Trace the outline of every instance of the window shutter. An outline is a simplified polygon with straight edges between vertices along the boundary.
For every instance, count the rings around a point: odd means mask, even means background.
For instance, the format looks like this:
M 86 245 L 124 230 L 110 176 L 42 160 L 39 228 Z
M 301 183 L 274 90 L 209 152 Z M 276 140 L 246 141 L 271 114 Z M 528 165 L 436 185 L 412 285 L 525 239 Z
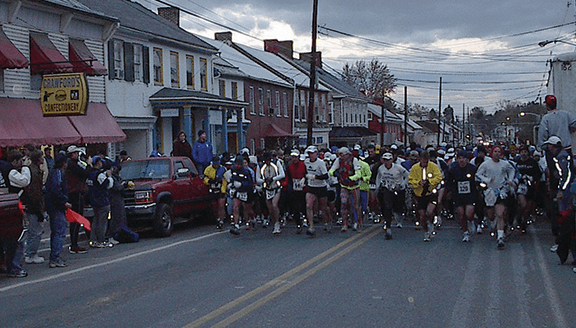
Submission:
M 125 80 L 129 82 L 133 82 L 135 81 L 134 70 L 134 44 L 130 43 L 124 43 L 124 67 L 125 71 L 124 74 Z
M 114 40 L 112 39 L 108 41 L 108 76 L 110 80 L 114 80 L 115 78 L 114 56 Z
M 149 48 L 143 45 L 142 50 L 142 55 L 143 75 L 143 82 L 147 84 L 150 83 L 150 65 L 149 52 Z

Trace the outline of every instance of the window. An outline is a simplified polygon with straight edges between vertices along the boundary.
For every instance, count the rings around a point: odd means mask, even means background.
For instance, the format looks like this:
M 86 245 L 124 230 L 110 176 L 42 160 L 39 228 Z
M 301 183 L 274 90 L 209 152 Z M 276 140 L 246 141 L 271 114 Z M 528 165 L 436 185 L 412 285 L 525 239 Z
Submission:
M 256 147 L 255 143 L 255 139 L 251 139 L 250 141 L 250 145 L 251 153 L 254 153 Z
M 266 139 L 262 138 L 260 140 L 260 147 L 261 149 L 265 149 L 265 140 Z
M 323 142 L 323 137 L 317 137 L 316 140 L 316 144 L 322 144 Z
M 186 59 L 186 78 L 187 88 L 192 89 L 194 89 L 194 61 L 194 57 L 187 54 Z
M 259 101 L 258 99 L 259 109 L 259 113 L 260 115 L 264 115 L 264 98 L 263 89 L 261 88 L 258 89 L 258 93 Z
M 286 92 L 284 92 L 283 95 L 283 107 L 284 117 L 289 117 L 288 108 L 288 96 Z
M 255 109 L 255 92 L 254 87 L 251 86 L 249 89 L 249 98 L 250 96 L 249 102 L 250 110 L 250 114 L 254 115 L 256 114 Z
M 236 82 L 231 82 L 231 98 L 235 100 L 238 100 L 238 83 Z
M 267 90 L 267 102 L 269 113 L 269 114 L 271 117 L 274 113 L 274 107 L 272 106 L 272 102 L 271 91 L 269 90 Z
M 134 45 L 134 77 L 135 81 L 142 81 L 143 73 L 142 69 L 143 65 L 142 64 L 142 45 Z
M 275 101 L 276 113 L 279 118 L 282 115 L 280 109 L 280 95 L 279 91 L 276 91 L 275 94 Z
M 154 84 L 157 85 L 163 85 L 163 66 L 162 49 L 158 48 L 154 48 L 153 51 L 153 76 Z
M 224 80 L 220 80 L 219 83 L 219 95 L 222 97 L 226 97 L 226 85 Z
M 5 92 L 4 79 L 4 69 L 0 69 L 0 92 Z
M 114 46 L 114 75 L 116 79 L 124 79 L 124 69 L 123 46 L 123 42 L 119 40 L 114 40 L 113 44 Z
M 368 120 L 372 120 L 373 118 L 373 117 L 371 112 L 370 112 L 367 114 Z
M 170 70 L 171 86 L 177 88 L 180 86 L 179 81 L 179 55 L 177 52 L 171 51 L 170 54 Z
M 334 104 L 335 103 L 331 102 L 329 104 L 329 112 L 328 114 L 329 118 L 328 122 L 331 124 L 334 124 Z
M 300 102 L 299 92 L 295 92 L 294 101 L 294 119 L 296 120 L 300 120 L 300 110 L 299 106 Z
M 208 90 L 208 72 L 207 59 L 205 58 L 200 58 L 200 74 L 201 90 L 206 91 Z
M 300 116 L 302 121 L 306 121 L 307 120 L 306 111 L 306 91 L 302 90 L 301 89 L 300 100 L 301 114 Z

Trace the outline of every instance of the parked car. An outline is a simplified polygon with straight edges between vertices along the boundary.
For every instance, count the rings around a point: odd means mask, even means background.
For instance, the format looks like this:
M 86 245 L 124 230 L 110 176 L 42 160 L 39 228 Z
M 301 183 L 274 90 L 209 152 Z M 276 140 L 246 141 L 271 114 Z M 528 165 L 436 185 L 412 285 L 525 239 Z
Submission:
M 3 193 L 5 192 L 0 191 L 0 241 L 14 242 L 22 238 L 24 218 L 24 211 L 22 203 L 21 203 L 17 194 Z
M 125 205 L 128 222 L 130 226 L 143 225 L 151 226 L 157 235 L 163 237 L 171 235 L 175 223 L 188 220 L 201 218 L 210 220 L 214 219 L 214 209 L 216 200 L 200 177 L 193 162 L 188 157 L 159 157 L 128 161 L 122 164 L 121 177 L 126 186 L 124 193 Z

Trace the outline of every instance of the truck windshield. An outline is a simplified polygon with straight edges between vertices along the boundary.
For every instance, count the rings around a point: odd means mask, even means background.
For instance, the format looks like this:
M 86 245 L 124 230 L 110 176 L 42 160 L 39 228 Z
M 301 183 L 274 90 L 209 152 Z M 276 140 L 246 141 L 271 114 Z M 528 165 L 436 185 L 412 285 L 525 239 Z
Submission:
M 152 160 L 150 161 L 129 161 L 122 165 L 121 178 L 124 180 L 139 180 L 162 179 L 170 179 L 170 160 Z

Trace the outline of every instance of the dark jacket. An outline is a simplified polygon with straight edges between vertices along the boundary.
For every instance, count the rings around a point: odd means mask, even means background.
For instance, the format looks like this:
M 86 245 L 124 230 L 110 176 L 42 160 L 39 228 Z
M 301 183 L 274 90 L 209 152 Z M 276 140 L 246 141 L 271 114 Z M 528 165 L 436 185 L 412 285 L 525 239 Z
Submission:
M 193 145 L 192 150 L 192 158 L 194 162 L 200 164 L 205 167 L 209 165 L 213 157 L 213 152 L 212 154 L 213 149 L 211 144 L 207 141 L 203 142 L 196 141 Z
M 93 170 L 87 180 L 88 189 L 88 193 L 90 204 L 95 208 L 99 208 L 104 207 L 110 205 L 110 201 L 109 196 L 108 189 L 110 189 L 113 184 L 112 178 L 105 176 L 104 170 Z
M 184 156 L 189 158 L 192 159 L 192 148 L 189 142 L 186 139 L 184 142 L 180 142 L 178 139 L 174 141 L 173 145 L 173 149 L 172 156 Z
M 89 176 L 89 172 L 83 167 L 78 163 L 78 160 L 68 159 L 68 165 L 66 171 L 66 178 L 68 185 L 68 189 L 70 193 L 86 193 L 87 191 L 86 180 Z
M 67 185 L 66 178 L 64 174 L 61 169 L 53 169 L 50 173 L 48 179 L 46 183 L 46 189 L 45 200 L 46 210 L 48 213 L 61 212 L 65 211 L 66 207 L 65 205 L 68 201 L 68 190 Z
M 26 210 L 31 213 L 41 217 L 44 210 L 43 180 L 43 173 L 39 166 L 35 164 L 31 164 L 29 167 L 31 174 L 31 180 L 29 185 L 24 188 L 24 192 L 21 199 L 24 205 L 26 205 Z

